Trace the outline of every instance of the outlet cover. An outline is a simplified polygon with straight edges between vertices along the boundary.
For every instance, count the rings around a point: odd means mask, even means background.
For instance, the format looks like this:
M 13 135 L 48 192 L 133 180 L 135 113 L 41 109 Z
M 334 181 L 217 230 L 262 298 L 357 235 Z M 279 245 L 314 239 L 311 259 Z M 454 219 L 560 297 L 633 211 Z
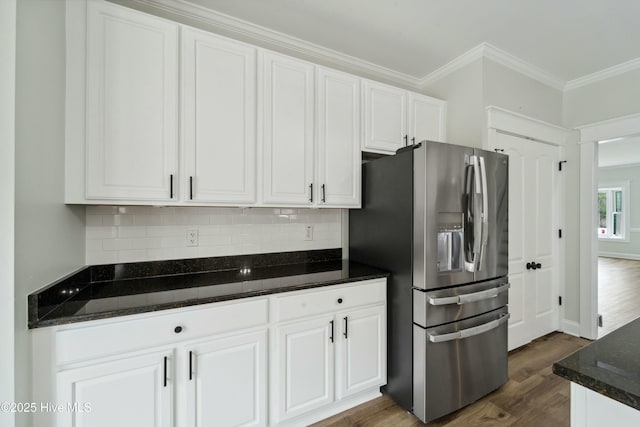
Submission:
M 313 240 L 313 226 L 311 225 L 307 225 L 305 228 L 305 233 L 304 240 L 309 241 Z
M 192 230 L 187 230 L 186 239 L 187 243 L 187 247 L 194 247 L 199 245 L 199 239 L 198 230 L 196 229 L 190 229 Z

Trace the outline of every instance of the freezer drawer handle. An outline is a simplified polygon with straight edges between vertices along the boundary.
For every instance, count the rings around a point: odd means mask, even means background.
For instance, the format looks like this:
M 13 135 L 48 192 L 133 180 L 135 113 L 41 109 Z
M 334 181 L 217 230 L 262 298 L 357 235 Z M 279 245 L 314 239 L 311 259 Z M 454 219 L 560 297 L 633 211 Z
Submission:
M 498 287 L 478 292 L 456 296 L 437 298 L 429 297 L 429 304 L 434 306 L 455 304 L 460 305 L 497 297 L 501 293 L 509 289 L 511 284 L 507 283 Z
M 428 334 L 429 341 L 434 343 L 445 342 L 467 338 L 487 332 L 496 328 L 506 322 L 511 315 L 507 312 L 498 319 L 488 322 L 484 324 L 455 332 L 447 334 Z

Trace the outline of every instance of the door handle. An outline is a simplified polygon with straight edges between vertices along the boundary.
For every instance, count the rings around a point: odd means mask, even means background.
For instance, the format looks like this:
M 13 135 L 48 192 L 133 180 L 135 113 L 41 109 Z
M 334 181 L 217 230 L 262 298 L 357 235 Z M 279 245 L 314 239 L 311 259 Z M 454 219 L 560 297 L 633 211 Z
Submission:
M 330 322 L 331 331 L 330 338 L 330 342 L 333 343 L 334 341 L 334 322 L 332 319 Z
M 324 204 L 326 201 L 326 195 L 325 184 L 322 184 L 321 189 L 322 194 L 322 198 L 321 200 Z
M 528 270 L 533 269 L 531 270 L 541 269 L 542 267 L 541 263 L 531 262 L 530 262 L 526 264 L 526 269 Z
M 404 138 L 404 143 L 405 147 L 408 146 L 408 135 L 405 135 Z
M 344 331 L 343 336 L 344 334 L 345 339 L 348 339 L 348 317 L 344 317 Z
M 309 186 L 309 202 L 312 203 L 313 203 L 313 184 L 312 182 Z

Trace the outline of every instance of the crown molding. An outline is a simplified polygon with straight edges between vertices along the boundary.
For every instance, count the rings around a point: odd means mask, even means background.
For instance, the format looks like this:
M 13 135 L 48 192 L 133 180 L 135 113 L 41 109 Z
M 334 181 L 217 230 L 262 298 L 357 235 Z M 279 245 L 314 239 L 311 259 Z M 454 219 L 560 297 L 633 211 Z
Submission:
M 333 50 L 241 19 L 209 9 L 185 0 L 133 0 L 134 2 L 203 24 L 212 26 L 230 34 L 240 36 L 245 39 L 256 40 L 277 48 L 296 52 L 319 61 L 351 68 L 410 88 L 421 89 L 419 78 L 384 67 L 362 59 Z
M 420 79 L 420 86 L 425 87 L 445 77 L 483 57 L 486 49 L 486 43 L 482 43 L 471 49 L 439 68 Z
M 555 89 L 562 91 L 565 84 L 563 80 L 552 74 L 511 54 L 488 43 L 484 42 L 466 52 L 423 78 L 420 81 L 423 87 L 443 78 L 460 69 L 481 58 L 489 59 L 504 66 L 542 83 Z
M 622 63 L 576 79 L 566 82 L 563 90 L 567 91 L 588 85 L 631 71 L 640 69 L 640 57 L 632 60 Z
M 562 91 L 567 91 L 640 68 L 640 58 L 635 59 L 570 81 L 566 81 L 489 43 L 484 42 L 476 46 L 434 71 L 423 77 L 418 77 L 407 74 L 288 35 L 193 3 L 188 0 L 129 0 L 133 3 L 177 16 L 193 22 L 216 28 L 226 35 L 235 36 L 245 40 L 254 41 L 285 51 L 294 52 L 322 63 L 330 64 L 358 72 L 412 89 L 420 90 L 481 58 L 489 59 L 550 87 Z
M 491 60 L 540 82 L 555 89 L 562 91 L 564 88 L 565 81 L 554 75 L 509 53 L 490 44 L 485 43 L 484 57 Z

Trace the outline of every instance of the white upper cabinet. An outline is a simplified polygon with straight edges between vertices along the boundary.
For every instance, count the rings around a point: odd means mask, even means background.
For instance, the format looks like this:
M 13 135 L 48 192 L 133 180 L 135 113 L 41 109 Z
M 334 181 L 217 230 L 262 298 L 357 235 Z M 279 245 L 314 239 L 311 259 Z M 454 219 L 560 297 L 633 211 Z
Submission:
M 103 0 L 66 0 L 65 202 L 76 204 L 109 204 L 199 206 L 258 206 L 352 208 L 361 207 L 361 152 L 393 154 L 401 147 L 424 140 L 444 141 L 446 102 L 293 58 Z
M 86 199 L 168 201 L 176 197 L 172 186 L 177 175 L 178 123 L 178 24 L 106 2 L 89 1 L 87 5 L 86 100 Z
M 360 107 L 360 79 L 348 74 L 322 68 L 318 68 L 316 89 L 317 97 L 317 118 L 316 122 L 317 130 L 317 182 L 319 193 L 316 200 L 320 206 L 346 207 L 359 207 L 361 202 L 361 174 L 360 121 L 361 114 Z
M 367 151 L 389 154 L 406 145 L 406 123 L 407 91 L 387 85 L 363 79 L 364 103 L 364 134 L 363 149 Z
M 313 186 L 314 172 L 313 168 L 314 156 L 314 68 L 313 64 L 268 52 L 264 52 L 262 64 L 262 73 L 263 151 L 262 155 L 263 167 L 263 202 L 267 204 L 294 205 L 304 206 L 313 204 L 316 190 Z
M 186 27 L 182 34 L 182 68 L 183 89 L 182 100 L 185 173 L 181 185 L 185 200 L 199 202 L 210 202 L 224 204 L 251 204 L 256 202 L 255 182 L 256 174 L 256 48 Z
M 446 125 L 446 102 L 430 97 L 372 81 L 363 80 L 364 101 L 364 128 L 363 151 L 385 154 L 394 154 L 399 149 L 408 145 L 416 144 L 423 140 L 444 141 Z
M 446 102 L 433 98 L 415 93 L 409 93 L 408 100 L 408 109 L 409 113 L 408 130 L 409 144 L 415 144 L 425 140 L 445 142 L 446 118 Z

